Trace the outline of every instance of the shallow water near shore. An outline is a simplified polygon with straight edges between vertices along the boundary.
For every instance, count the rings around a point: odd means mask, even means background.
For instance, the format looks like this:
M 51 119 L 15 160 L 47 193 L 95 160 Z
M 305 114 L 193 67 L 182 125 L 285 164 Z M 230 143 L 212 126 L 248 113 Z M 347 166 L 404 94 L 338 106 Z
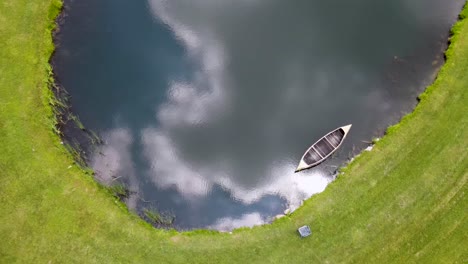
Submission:
M 367 0 L 343 1 L 298 1 L 293 4 L 283 1 L 205 1 L 161 0 L 139 1 L 109 0 L 68 0 L 65 19 L 57 36 L 58 47 L 53 62 L 57 80 L 70 92 L 73 109 L 86 127 L 99 133 L 107 143 L 91 154 L 91 165 L 95 171 L 97 179 L 108 184 L 124 181 L 134 193 L 126 203 L 140 214 L 144 208 L 153 208 L 175 215 L 175 226 L 180 229 L 209 228 L 224 230 L 267 222 L 289 207 L 296 208 L 305 199 L 325 188 L 337 166 L 366 146 L 366 142 L 381 134 L 387 126 L 396 122 L 416 105 L 416 96 L 432 81 L 437 70 L 441 65 L 449 31 L 464 1 L 424 0 L 377 1 Z M 344 144 L 333 157 L 316 169 L 293 174 L 301 155 L 312 143 L 331 130 L 350 123 L 354 124 Z

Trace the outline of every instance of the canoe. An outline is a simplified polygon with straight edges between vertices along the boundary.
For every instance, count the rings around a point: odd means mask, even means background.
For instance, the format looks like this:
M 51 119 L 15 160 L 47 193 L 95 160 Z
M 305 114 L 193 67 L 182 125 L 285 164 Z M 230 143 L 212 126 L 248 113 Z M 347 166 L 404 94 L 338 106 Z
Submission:
M 340 147 L 342 143 L 349 131 L 352 125 L 351 124 L 346 126 L 340 127 L 330 132 L 321 138 L 307 149 L 307 150 L 302 157 L 297 168 L 294 172 L 297 172 L 311 168 L 321 163 L 336 151 Z

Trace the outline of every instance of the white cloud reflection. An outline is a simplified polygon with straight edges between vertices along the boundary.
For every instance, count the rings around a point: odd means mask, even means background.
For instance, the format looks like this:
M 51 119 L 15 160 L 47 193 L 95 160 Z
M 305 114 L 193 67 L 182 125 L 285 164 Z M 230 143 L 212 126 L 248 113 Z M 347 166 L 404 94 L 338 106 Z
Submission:
M 255 212 L 255 213 L 244 214 L 242 217 L 238 218 L 233 218 L 229 217 L 223 218 L 217 220 L 214 225 L 213 225 L 208 228 L 222 231 L 230 231 L 237 228 L 244 227 L 251 227 L 264 224 L 266 222 L 261 216 L 259 213 Z
M 107 185 L 111 184 L 116 178 L 134 174 L 134 168 L 132 162 L 132 158 L 129 150 L 133 142 L 133 137 L 127 128 L 119 128 L 110 131 L 104 134 L 103 138 L 106 144 L 102 146 L 98 152 L 94 153 L 92 160 L 92 166 L 96 173 L 97 178 L 103 183 Z
M 91 158 L 92 166 L 94 169 L 96 174 L 96 178 L 103 184 L 108 186 L 113 184 L 120 179 L 124 179 L 127 183 L 130 190 L 136 192 L 138 187 L 135 173 L 135 169 L 130 149 L 134 141 L 133 137 L 128 128 L 116 128 L 104 133 L 103 138 L 105 144 L 96 151 Z M 138 198 L 131 195 L 127 201 L 128 206 L 131 208 L 135 208 Z
M 292 162 L 288 162 L 281 164 L 273 164 L 269 170 L 269 176 L 270 182 L 257 185 L 254 189 L 249 186 L 244 186 L 236 176 L 227 173 L 229 167 L 223 167 L 223 164 L 207 164 L 207 166 L 189 166 L 190 162 L 180 158 L 178 151 L 168 135 L 156 129 L 146 129 L 142 135 L 142 141 L 145 148 L 145 154 L 147 158 L 151 163 L 151 176 L 154 183 L 160 187 L 165 188 L 175 187 L 183 196 L 189 199 L 205 196 L 209 193 L 213 185 L 217 184 L 230 192 L 233 198 L 246 204 L 250 204 L 255 202 L 266 195 L 278 195 L 287 201 L 290 208 L 294 209 L 298 207 L 304 199 L 308 198 L 313 194 L 323 191 L 331 179 L 325 176 L 325 173 L 318 171 L 307 171 L 299 173 L 294 173 L 295 167 Z
M 208 115 L 212 115 L 218 111 L 223 109 L 219 107 L 227 104 L 227 97 L 222 88 L 225 58 L 222 46 L 208 31 L 201 35 L 188 25 L 182 23 L 172 16 L 168 10 L 172 7 L 167 1 L 161 0 L 158 0 L 149 2 L 157 17 L 171 28 L 178 39 L 182 42 L 191 58 L 199 62 L 200 70 L 194 74 L 193 80 L 191 83 L 180 81 L 173 81 L 169 88 L 168 99 L 169 103 L 160 108 L 158 112 L 158 119 L 162 124 L 171 126 L 183 124 L 196 124 L 208 119 Z
M 223 42 L 217 37 L 215 28 L 211 28 L 184 12 L 193 12 L 207 21 L 211 20 L 209 16 L 218 15 L 229 8 L 231 1 L 201 1 L 191 4 L 181 1 L 150 0 L 150 4 L 156 17 L 166 24 L 184 46 L 189 56 L 201 66 L 191 82 L 173 80 L 170 84 L 166 103 L 158 108 L 157 113 L 159 124 L 157 128 L 146 128 L 141 135 L 145 155 L 151 164 L 150 176 L 154 184 L 162 188 L 175 188 L 188 199 L 206 196 L 215 184 L 230 192 L 233 198 L 246 204 L 254 203 L 266 195 L 278 195 L 285 199 L 293 210 L 297 208 L 303 200 L 315 193 L 322 192 L 331 179 L 319 171 L 293 174 L 297 161 L 287 161 L 279 162 L 275 160 L 259 163 L 258 166 L 269 166 L 263 172 L 269 175 L 253 184 L 251 179 L 236 177 L 235 167 L 228 158 L 223 158 L 221 154 L 211 162 L 193 162 L 184 157 L 184 151 L 179 148 L 176 136 L 173 135 L 175 130 L 189 130 L 204 123 L 209 123 L 229 112 L 229 82 L 226 78 L 226 66 L 229 59 L 223 48 Z M 241 219 L 235 220 L 225 219 L 217 224 L 220 226 L 237 226 L 244 225 L 248 222 L 261 222 L 260 215 L 248 215 Z M 255 4 L 254 2 L 246 1 L 243 5 Z M 290 104 L 287 97 L 285 103 Z M 288 118 L 283 114 L 283 118 Z

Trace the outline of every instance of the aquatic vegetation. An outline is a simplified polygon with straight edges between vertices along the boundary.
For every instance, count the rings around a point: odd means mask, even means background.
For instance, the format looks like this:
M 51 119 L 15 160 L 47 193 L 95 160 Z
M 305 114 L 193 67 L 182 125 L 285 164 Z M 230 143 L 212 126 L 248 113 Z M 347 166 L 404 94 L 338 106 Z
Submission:
M 113 194 L 121 200 L 128 198 L 131 192 L 130 191 L 126 185 L 122 183 L 115 183 L 117 184 L 113 184 L 108 187 L 112 194 Z
M 173 223 L 175 219 L 175 217 L 173 214 L 165 212 L 160 212 L 158 209 L 154 208 L 146 208 L 144 209 L 143 210 L 143 215 L 146 220 L 150 223 L 158 227 L 170 227 Z

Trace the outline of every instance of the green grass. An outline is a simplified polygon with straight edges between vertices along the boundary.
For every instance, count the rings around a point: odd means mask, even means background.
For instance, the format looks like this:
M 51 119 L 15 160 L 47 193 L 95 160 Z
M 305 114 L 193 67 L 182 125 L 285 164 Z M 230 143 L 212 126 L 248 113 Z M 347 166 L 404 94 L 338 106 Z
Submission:
M 289 217 L 281 218 L 273 224 L 251 229 L 240 229 L 231 234 L 206 231 L 183 233 L 155 229 L 127 211 L 120 202 L 76 165 L 54 132 L 54 111 L 50 104 L 55 102 L 49 89 L 50 71 L 48 60 L 53 48 L 51 38 L 52 20 L 58 13 L 60 2 L 56 0 L 1 0 L 0 5 L 0 213 L 0 262 L 43 263 L 114 263 L 118 262 L 139 263 L 194 263 L 254 262 L 271 263 L 338 263 L 343 262 L 366 263 L 466 263 L 468 259 L 467 181 L 468 177 L 468 23 L 461 21 L 453 29 L 455 36 L 447 54 L 448 60 L 435 82 L 421 97 L 421 102 L 415 111 L 389 130 L 389 134 L 379 141 L 371 152 L 365 152 L 346 168 L 344 173 L 322 193 L 313 197 Z M 300 240 L 295 229 L 304 224 L 310 224 L 314 235 Z

